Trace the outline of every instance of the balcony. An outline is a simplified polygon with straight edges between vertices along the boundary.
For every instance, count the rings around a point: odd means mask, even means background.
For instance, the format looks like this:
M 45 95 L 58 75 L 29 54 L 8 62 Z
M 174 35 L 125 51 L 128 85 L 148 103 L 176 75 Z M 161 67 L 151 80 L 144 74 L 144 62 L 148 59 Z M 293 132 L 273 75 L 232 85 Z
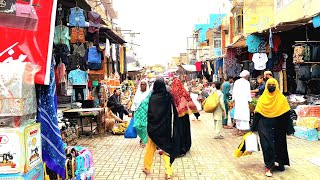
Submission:
M 231 12 L 233 12 L 239 9 L 242 9 L 244 5 L 244 0 L 233 0 L 232 5 Z

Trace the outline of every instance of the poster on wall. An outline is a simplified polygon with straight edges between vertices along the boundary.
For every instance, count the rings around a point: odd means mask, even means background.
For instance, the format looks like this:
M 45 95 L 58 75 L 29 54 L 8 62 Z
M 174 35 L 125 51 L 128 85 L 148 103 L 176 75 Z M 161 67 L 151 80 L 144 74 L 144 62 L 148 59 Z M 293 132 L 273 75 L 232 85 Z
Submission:
M 48 85 L 49 83 L 50 68 L 52 57 L 53 42 L 56 8 L 57 0 L 0 0 L 0 62 L 7 63 L 30 62 L 39 66 L 42 69 L 35 75 L 35 84 L 41 84 Z

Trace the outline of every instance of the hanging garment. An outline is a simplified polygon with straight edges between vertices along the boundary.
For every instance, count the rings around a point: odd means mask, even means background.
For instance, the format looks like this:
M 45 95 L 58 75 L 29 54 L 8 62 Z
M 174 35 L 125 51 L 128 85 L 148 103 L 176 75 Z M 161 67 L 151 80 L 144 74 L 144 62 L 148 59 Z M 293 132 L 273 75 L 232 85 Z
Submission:
M 287 74 L 286 70 L 282 70 L 283 76 L 283 92 L 286 93 L 288 92 L 288 89 L 287 84 L 288 86 L 287 79 Z
M 106 45 L 105 52 L 105 56 L 108 58 L 110 58 L 111 54 L 110 43 L 109 39 L 106 39 Z
M 36 85 L 38 103 L 37 122 L 41 123 L 42 150 L 42 159 L 50 169 L 59 175 L 63 178 L 65 177 L 65 167 L 66 157 L 64 147 L 64 143 L 62 140 L 59 127 L 58 128 L 57 113 L 57 106 L 56 102 L 57 102 L 56 90 L 56 86 L 54 78 L 53 62 L 51 66 L 50 77 L 50 82 L 49 86 L 41 85 Z
M 278 83 L 279 81 L 279 86 L 280 92 L 284 93 L 282 92 L 284 92 L 283 89 L 283 75 L 282 71 L 279 71 L 279 79 Z
M 311 66 L 311 71 L 310 69 L 311 73 L 311 78 L 320 78 L 320 65 L 314 64 L 316 65 Z
M 120 47 L 120 55 L 119 53 L 120 57 L 120 73 L 123 74 L 124 74 L 124 65 L 125 67 L 124 61 L 125 57 L 124 56 L 124 51 L 123 47 Z
M 80 102 L 84 100 L 85 100 L 85 96 L 86 86 L 84 85 L 75 85 L 73 86 L 74 94 L 74 98 L 76 102 Z
M 69 65 L 66 66 L 68 71 L 74 70 L 79 68 L 84 71 L 86 71 L 88 69 L 86 65 L 86 61 L 84 57 L 81 57 L 77 54 L 74 54 L 70 55 L 70 58 Z
M 302 81 L 307 81 L 311 79 L 311 75 L 310 68 L 309 66 L 300 66 L 299 70 L 298 71 L 298 79 Z
M 275 52 L 279 52 L 279 48 L 281 44 L 281 39 L 279 35 L 273 35 L 272 39 L 273 45 L 273 51 Z
M 311 60 L 311 54 L 312 56 L 311 51 L 311 47 L 309 46 L 305 46 L 304 49 L 304 53 L 303 58 L 304 62 L 310 62 Z
M 274 53 L 272 59 L 273 59 L 272 63 L 273 61 L 272 71 L 278 72 L 282 70 L 282 65 L 284 61 L 284 59 L 282 53 Z
M 103 68 L 102 63 L 103 55 L 102 57 L 102 52 L 98 50 L 96 46 L 94 46 L 92 47 L 87 50 L 86 57 L 85 57 L 87 60 L 88 64 L 88 68 L 91 70 L 101 70 Z
M 303 61 L 304 51 L 304 47 L 302 46 L 296 46 L 294 49 L 293 59 L 293 63 L 295 64 L 299 64 L 305 62 Z
M 86 53 L 86 49 L 84 45 L 85 44 L 81 44 L 78 46 L 77 44 L 73 44 L 73 54 L 76 54 L 80 56 L 80 57 L 84 57 Z
M 69 58 L 70 52 L 68 47 L 66 46 L 68 45 L 63 44 L 59 44 L 54 47 L 54 52 L 56 64 L 60 64 L 58 63 L 62 62 L 66 65 L 70 64 L 69 63 Z
M 81 43 L 85 43 L 85 30 L 82 28 L 71 28 L 71 37 L 70 41 L 71 43 L 75 43 L 79 42 Z
M 259 52 L 259 48 L 261 41 L 260 37 L 255 35 L 249 35 L 246 39 L 246 44 L 248 47 L 248 52 L 253 53 L 257 53 Z
M 210 76 L 212 73 L 211 65 L 209 61 L 205 62 L 207 63 L 208 73 Z
M 112 46 L 112 52 L 111 50 L 112 56 L 112 60 L 115 61 L 117 60 L 116 51 L 116 45 L 114 44 L 110 45 Z
M 312 53 L 312 62 L 319 62 L 320 60 L 320 47 L 318 44 L 317 46 L 313 46 Z
M 70 9 L 69 22 L 69 26 L 84 27 L 86 27 L 85 15 L 85 11 L 82 9 L 78 7 L 74 7 L 76 8 L 72 8 Z
M 254 63 L 254 68 L 257 70 L 265 70 L 266 68 L 266 63 L 268 62 L 268 58 L 266 53 L 257 53 L 253 54 L 252 60 Z
M 60 62 L 57 66 L 57 77 L 56 77 L 57 79 L 57 83 L 66 82 L 66 68 L 64 63 Z
M 59 25 L 55 27 L 54 34 L 54 44 L 63 44 L 67 45 L 67 46 L 70 51 L 70 46 L 69 42 L 71 37 L 70 38 L 69 32 L 69 28 L 65 26 L 61 25 Z
M 77 70 L 73 70 L 69 73 L 68 78 L 71 84 L 74 85 L 87 85 L 89 77 L 88 76 L 87 72 L 85 71 L 79 70 L 81 69 L 75 69 Z
M 101 24 L 100 24 L 102 20 L 100 15 L 97 13 L 93 11 L 89 11 L 88 14 L 89 21 L 89 25 L 90 25 L 88 29 L 89 32 L 92 33 L 96 32 L 101 26 Z

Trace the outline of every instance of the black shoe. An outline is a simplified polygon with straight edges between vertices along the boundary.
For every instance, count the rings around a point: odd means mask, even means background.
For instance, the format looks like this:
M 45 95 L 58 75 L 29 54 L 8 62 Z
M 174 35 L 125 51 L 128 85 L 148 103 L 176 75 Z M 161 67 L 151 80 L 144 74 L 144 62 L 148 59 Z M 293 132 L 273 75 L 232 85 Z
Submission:
M 284 165 L 283 165 L 279 163 L 275 163 L 274 169 L 280 171 L 285 171 L 285 169 Z

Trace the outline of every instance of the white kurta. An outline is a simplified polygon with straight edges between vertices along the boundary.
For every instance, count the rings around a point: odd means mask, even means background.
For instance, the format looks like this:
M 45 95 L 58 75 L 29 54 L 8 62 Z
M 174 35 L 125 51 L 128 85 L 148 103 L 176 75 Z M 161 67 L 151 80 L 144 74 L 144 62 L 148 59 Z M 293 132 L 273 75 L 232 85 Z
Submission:
M 196 99 L 198 99 L 198 94 L 192 93 L 191 91 L 190 95 L 192 100 L 196 106 L 198 111 L 201 111 L 202 109 L 200 102 Z
M 237 128 L 241 130 L 247 130 L 251 127 L 249 127 L 250 115 L 250 110 L 248 105 L 249 104 L 247 103 L 252 101 L 251 96 L 250 85 L 249 81 L 243 78 L 241 78 L 234 83 L 233 92 L 233 96 L 232 96 L 235 103 L 235 107 L 234 118 L 235 119 L 238 121 L 237 124 Z

